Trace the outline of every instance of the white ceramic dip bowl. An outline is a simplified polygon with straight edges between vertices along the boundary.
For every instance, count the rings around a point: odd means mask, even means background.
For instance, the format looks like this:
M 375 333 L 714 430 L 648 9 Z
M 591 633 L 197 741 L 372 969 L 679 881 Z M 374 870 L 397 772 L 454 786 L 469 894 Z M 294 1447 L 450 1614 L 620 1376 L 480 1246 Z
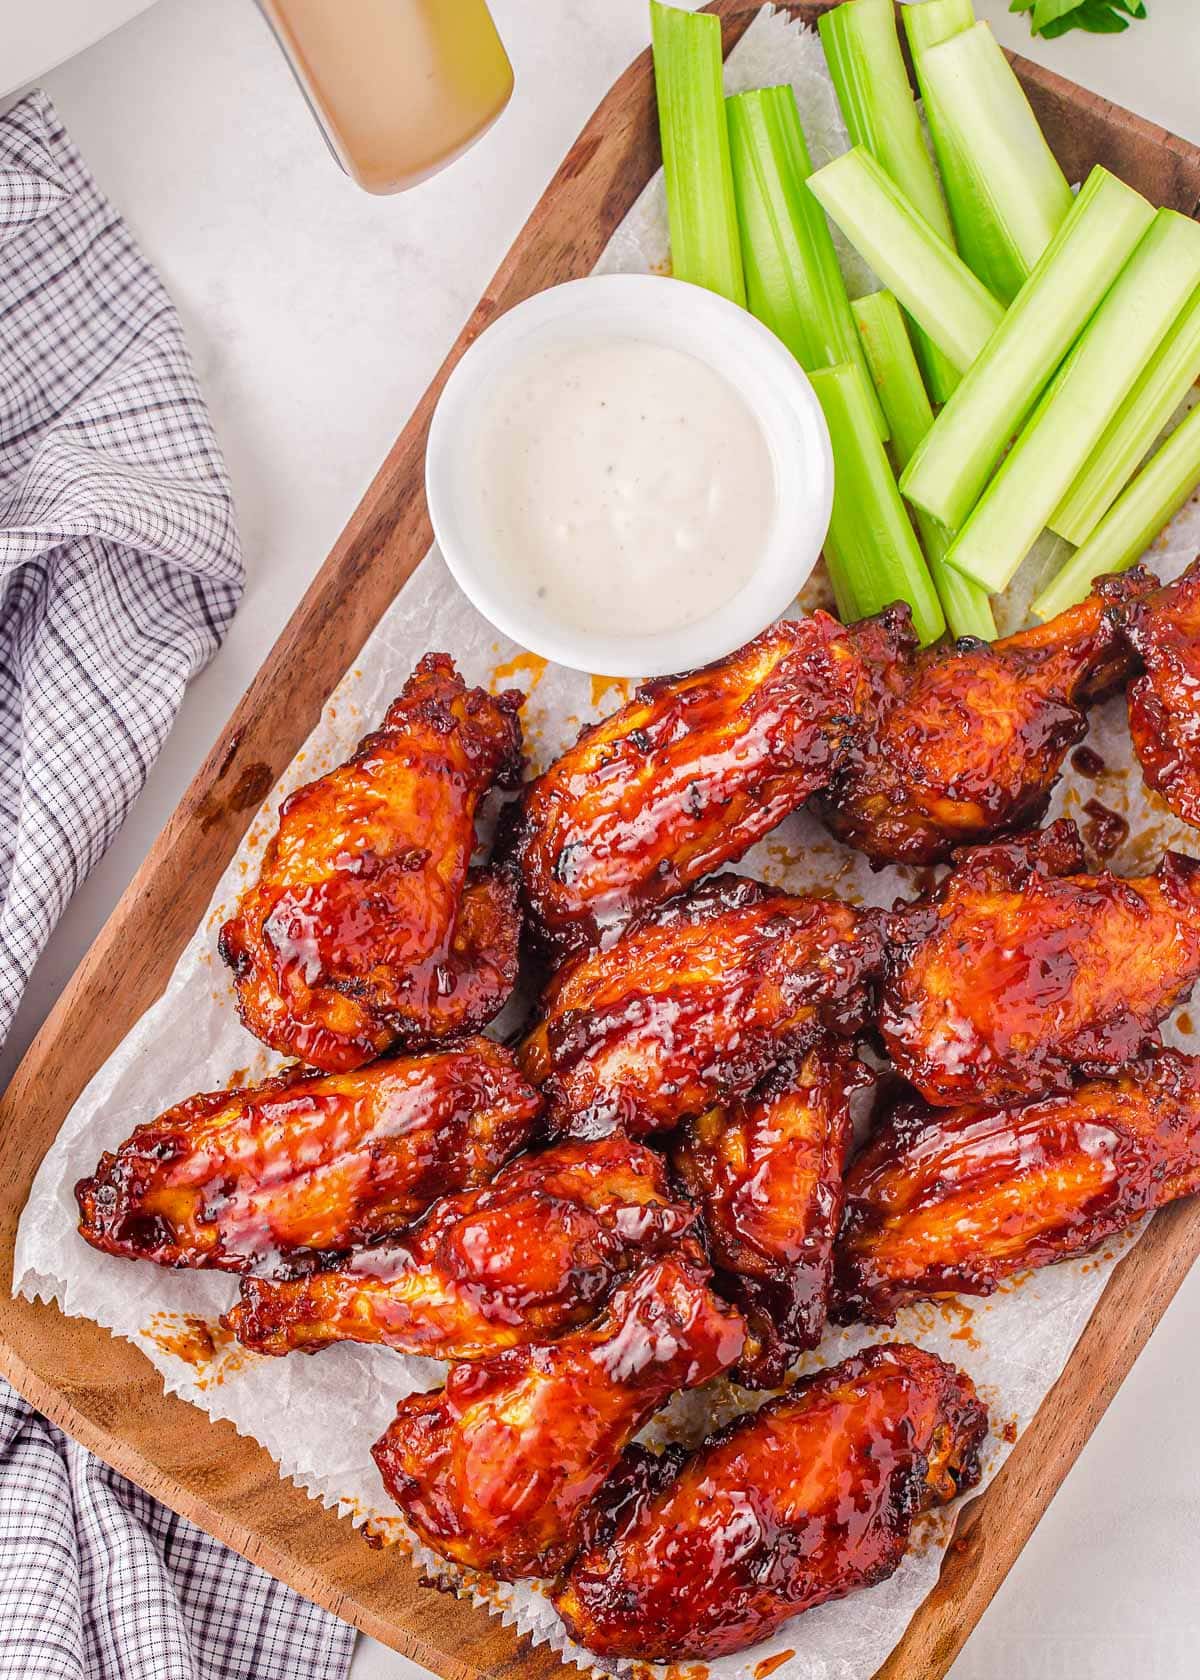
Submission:
M 833 464 L 827 427 L 811 384 L 789 349 L 750 314 L 714 293 L 673 279 L 619 274 L 569 282 L 536 294 L 500 317 L 467 350 L 445 384 L 430 427 L 426 471 L 428 505 L 438 545 L 456 581 L 480 612 L 509 638 L 535 653 L 568 667 L 616 677 L 651 676 L 687 670 L 724 656 L 756 635 L 784 611 L 812 572 L 827 532 L 833 496 Z M 757 553 L 744 568 L 744 581 L 720 606 L 689 623 L 687 603 L 682 600 L 679 626 L 639 633 L 637 599 L 628 600 L 628 630 L 588 626 L 555 611 L 529 570 L 498 561 L 480 463 L 491 458 L 479 443 L 491 393 L 510 385 L 525 361 L 561 347 L 601 345 L 607 340 L 658 345 L 697 359 L 725 381 L 758 424 L 773 470 L 774 500 Z

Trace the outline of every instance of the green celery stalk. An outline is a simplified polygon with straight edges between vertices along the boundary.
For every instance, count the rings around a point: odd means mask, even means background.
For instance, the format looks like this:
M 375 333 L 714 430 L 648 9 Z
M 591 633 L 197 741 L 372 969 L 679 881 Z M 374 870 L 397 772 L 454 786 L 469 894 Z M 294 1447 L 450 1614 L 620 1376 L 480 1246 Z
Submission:
M 995 334 L 929 432 L 903 475 L 901 487 L 907 498 L 956 532 L 961 528 L 1005 450 L 1153 222 L 1155 211 L 1144 198 L 1099 166 L 1093 170 L 1068 215 Z
M 893 0 L 847 0 L 819 18 L 818 26 L 826 58 L 852 143 L 866 148 L 930 226 L 953 248 L 954 236 L 939 180 L 925 141 L 900 47 Z M 935 402 L 945 402 L 959 381 L 955 368 L 917 327 L 917 351 Z
M 915 52 L 916 68 L 959 249 L 974 273 L 1004 302 L 1012 301 L 1071 208 L 1072 196 L 1067 181 L 1048 146 L 1018 80 L 987 24 L 981 22 Z
M 1089 537 L 1032 604 L 1034 613 L 1045 620 L 1086 598 L 1096 577 L 1126 569 L 1140 558 L 1200 484 L 1200 408 L 1194 408 L 1130 484 Z
M 872 420 L 872 398 L 860 366 L 855 362 L 817 371 L 810 376 L 829 428 L 835 466 L 834 502 L 825 555 L 840 614 L 846 623 L 865 617 L 897 601 L 907 601 L 922 645 L 936 640 L 945 630 L 944 616 L 885 451 Z
M 1084 544 L 1140 465 L 1200 375 L 1200 291 L 1190 301 L 1147 366 L 1106 431 L 1098 447 L 1050 521 L 1050 529 L 1076 546 Z
M 937 233 L 921 217 L 866 149 L 858 146 L 812 174 L 809 187 L 871 267 L 960 373 L 967 371 L 1003 318 L 1003 308 Z
M 957 538 L 947 560 L 993 592 L 1006 586 L 1097 445 L 1145 366 L 1200 282 L 1200 225 L 1174 211 L 1161 210 L 1045 394 L 1027 426 Z
M 688 12 L 650 0 L 654 68 L 666 189 L 673 275 L 711 290 L 739 304 L 746 302 L 723 93 L 721 23 L 715 15 Z
M 875 386 L 891 431 L 891 456 L 896 469 L 903 470 L 935 419 L 902 313 L 893 295 L 882 291 L 854 302 L 853 310 Z M 997 633 L 987 593 L 944 563 L 953 539 L 951 533 L 929 515 L 917 509 L 917 527 L 928 568 L 951 632 L 957 637 L 970 636 L 992 641 Z
M 910 50 L 915 62 L 919 53 L 973 26 L 976 21 L 972 0 L 920 0 L 920 3 L 907 4 L 901 9 Z
M 749 310 L 786 344 L 807 372 L 857 359 L 866 377 L 867 368 L 826 217 L 804 183 L 813 170 L 791 86 L 779 86 L 736 95 L 727 101 L 727 116 Z M 888 437 L 884 414 L 876 401 L 874 419 L 881 438 Z

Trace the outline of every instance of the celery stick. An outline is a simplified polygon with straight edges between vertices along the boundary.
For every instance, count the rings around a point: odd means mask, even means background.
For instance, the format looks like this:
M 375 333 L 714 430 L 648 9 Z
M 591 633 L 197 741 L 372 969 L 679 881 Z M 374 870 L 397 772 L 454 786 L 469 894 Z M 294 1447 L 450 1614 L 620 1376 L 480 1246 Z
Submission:
M 981 351 L 1004 315 L 1003 308 L 911 205 L 866 149 L 858 146 L 812 174 L 809 187 L 871 267 L 959 372 L 965 372 Z
M 1090 536 L 1033 603 L 1033 612 L 1044 620 L 1083 600 L 1096 577 L 1126 569 L 1140 558 L 1200 484 L 1200 409 L 1195 407 L 1131 483 Z
M 846 622 L 864 617 L 902 599 L 910 604 L 915 629 L 923 644 L 936 640 L 946 628 L 943 614 L 912 525 L 902 502 L 883 445 L 872 422 L 872 400 L 865 377 L 856 362 L 814 372 L 810 377 L 829 426 L 835 466 L 834 506 L 824 551 L 840 614 Z
M 1084 544 L 1135 472 L 1200 375 L 1200 293 L 1195 294 L 1142 374 L 1104 435 L 1096 451 L 1050 521 L 1051 529 L 1076 546 Z
M 805 185 L 812 168 L 793 91 L 788 85 L 736 95 L 726 105 L 749 310 L 786 343 L 807 372 L 856 359 L 868 373 L 826 217 Z M 875 423 L 882 439 L 888 435 L 882 409 L 875 402 Z
M 717 16 L 687 12 L 650 0 L 654 67 L 666 189 L 673 275 L 712 290 L 739 304 L 746 302 L 723 93 L 721 25 Z
M 1012 301 L 1071 208 L 1072 195 L 1014 73 L 988 25 L 982 22 L 916 52 L 916 67 L 959 249 L 974 273 L 1004 302 Z
M 1005 587 L 1098 443 L 1149 359 L 1200 282 L 1200 224 L 1172 211 L 1162 209 L 1040 402 L 1031 420 L 959 535 L 948 557 L 950 563 L 994 592 Z
M 920 3 L 907 4 L 901 9 L 910 50 L 915 62 L 919 53 L 973 26 L 976 21 L 972 0 L 920 0 Z
M 908 499 L 955 531 L 961 528 L 1004 451 L 1154 220 L 1154 210 L 1143 197 L 1098 166 L 1093 170 L 1067 218 L 993 337 L 931 429 L 902 477 L 901 488 Z
M 940 184 L 925 141 L 901 51 L 892 0 L 843 0 L 842 4 L 819 18 L 818 26 L 827 62 L 853 145 L 864 145 L 928 224 L 953 248 L 953 231 Z M 917 350 L 936 402 L 946 402 L 958 382 L 958 375 L 938 348 L 917 328 Z
M 869 367 L 891 431 L 891 457 L 898 470 L 902 470 L 933 423 L 933 412 L 899 306 L 891 293 L 880 292 L 856 301 L 853 308 Z M 987 640 L 995 639 L 996 629 L 987 593 L 943 562 L 953 536 L 927 513 L 917 510 L 917 526 L 928 567 L 950 629 L 956 637 L 972 636 Z

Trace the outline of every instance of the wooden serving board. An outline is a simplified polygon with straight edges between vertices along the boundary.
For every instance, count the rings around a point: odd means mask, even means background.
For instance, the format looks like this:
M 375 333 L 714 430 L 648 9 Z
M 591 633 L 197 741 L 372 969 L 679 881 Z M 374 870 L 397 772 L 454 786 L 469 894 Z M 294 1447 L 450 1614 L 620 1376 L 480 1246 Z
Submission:
M 466 347 L 494 316 L 547 285 L 586 275 L 659 161 L 651 65 L 648 51 L 616 83 L 570 151 L 332 552 L 172 818 L 61 998 L 0 1102 L 0 1370 L 26 1398 L 94 1452 L 159 1498 L 300 1591 L 448 1680 L 562 1673 L 557 1657 L 524 1641 L 493 1617 L 421 1585 L 414 1571 L 386 1549 L 371 1549 L 351 1527 L 283 1480 L 265 1450 L 162 1390 L 160 1376 L 138 1350 L 90 1322 L 9 1296 L 17 1222 L 41 1159 L 81 1090 L 165 985 L 223 870 L 263 799 L 316 722 L 324 702 L 432 541 L 423 492 L 423 460 L 430 417 L 443 383 Z M 936 1680 L 945 1673 L 1023 1546 L 1200 1250 L 1200 1199 L 1157 1214 L 1145 1236 L 1118 1266 L 1068 1366 L 990 1489 L 965 1508 L 938 1582 L 879 1675 L 891 1680 Z M 1195 216 L 1200 208 L 1200 150 L 1032 64 L 1016 58 L 1015 67 L 1070 179 L 1100 161 L 1158 203 Z M 712 0 L 731 47 L 755 15 L 742 0 Z M 811 2 L 787 8 L 810 23 L 829 5 Z

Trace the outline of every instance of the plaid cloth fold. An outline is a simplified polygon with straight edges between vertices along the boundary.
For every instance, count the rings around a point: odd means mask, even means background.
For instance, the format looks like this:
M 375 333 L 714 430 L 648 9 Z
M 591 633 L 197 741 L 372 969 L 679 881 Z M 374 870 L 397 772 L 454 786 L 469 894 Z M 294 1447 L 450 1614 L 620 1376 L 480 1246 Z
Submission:
M 125 227 L 94 186 L 46 96 L 35 91 L 0 121 L 0 1043 L 7 1031 L 29 974 L 67 902 L 118 830 L 173 722 L 185 685 L 218 648 L 240 598 L 243 574 L 227 477 L 172 304 Z M 342 1680 L 350 1664 L 354 1630 L 289 1591 L 87 1455 L 0 1382 L 0 1677 L 23 1680 Z

